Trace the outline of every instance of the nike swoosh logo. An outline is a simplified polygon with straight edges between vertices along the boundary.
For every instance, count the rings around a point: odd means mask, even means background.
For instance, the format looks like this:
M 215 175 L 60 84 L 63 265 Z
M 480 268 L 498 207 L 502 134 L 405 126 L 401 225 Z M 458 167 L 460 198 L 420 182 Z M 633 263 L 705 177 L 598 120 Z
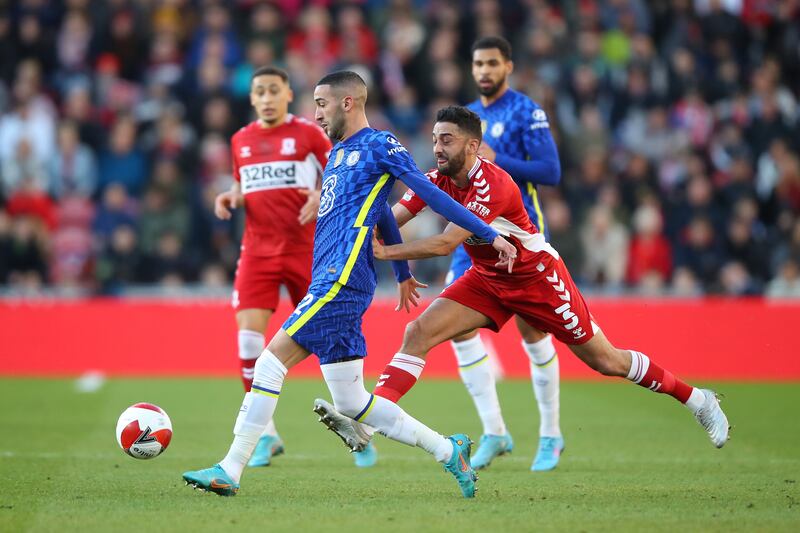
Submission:
M 216 479 L 211 481 L 210 487 L 213 488 L 219 489 L 226 488 L 230 488 L 231 486 L 230 484 L 224 483 L 218 483 Z
M 470 467 L 469 466 L 465 461 L 462 455 L 459 453 L 458 457 L 461 465 L 461 471 L 465 473 L 469 472 Z

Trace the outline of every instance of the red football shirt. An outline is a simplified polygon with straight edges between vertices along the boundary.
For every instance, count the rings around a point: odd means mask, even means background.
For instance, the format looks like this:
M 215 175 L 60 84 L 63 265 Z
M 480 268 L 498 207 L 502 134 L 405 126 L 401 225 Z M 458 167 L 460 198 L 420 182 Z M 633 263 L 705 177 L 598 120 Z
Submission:
M 500 276 L 516 278 L 526 274 L 535 274 L 541 272 L 536 254 L 543 251 L 558 257 L 557 253 L 546 241 L 544 237 L 531 222 L 523 203 L 518 186 L 506 172 L 492 162 L 479 157 L 468 173 L 469 179 L 467 186 L 462 189 L 458 188 L 449 177 L 441 174 L 435 169 L 426 174 L 438 187 L 477 216 L 510 241 L 517 249 L 517 256 L 512 274 L 508 274 L 507 269 L 495 267 L 499 253 L 493 249 L 490 243 L 473 235 L 465 241 L 465 248 L 473 262 L 473 267 L 478 273 L 489 276 Z M 399 202 L 415 215 L 427 205 L 410 189 Z
M 304 119 L 288 115 L 284 124 L 270 128 L 264 128 L 256 121 L 240 129 L 231 139 L 233 170 L 234 178 L 240 182 L 245 201 L 245 228 L 241 251 L 248 254 L 265 257 L 296 253 L 310 253 L 313 249 L 314 223 L 300 225 L 298 220 L 299 211 L 308 198 L 299 193 L 297 189 L 315 189 L 331 149 L 331 143 L 321 128 Z

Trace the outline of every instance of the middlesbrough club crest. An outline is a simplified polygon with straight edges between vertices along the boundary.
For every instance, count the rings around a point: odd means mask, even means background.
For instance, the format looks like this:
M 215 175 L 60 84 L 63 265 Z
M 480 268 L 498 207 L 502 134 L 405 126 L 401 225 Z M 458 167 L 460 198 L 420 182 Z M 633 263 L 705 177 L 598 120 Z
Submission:
M 296 154 L 296 142 L 295 138 L 285 138 L 282 140 L 282 144 L 280 152 L 281 155 L 292 155 Z

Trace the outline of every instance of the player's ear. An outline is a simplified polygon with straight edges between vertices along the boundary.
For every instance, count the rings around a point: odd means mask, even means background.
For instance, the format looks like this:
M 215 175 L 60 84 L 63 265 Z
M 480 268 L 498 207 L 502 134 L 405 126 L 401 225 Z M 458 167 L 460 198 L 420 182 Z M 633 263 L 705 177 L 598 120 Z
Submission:
M 354 99 L 352 96 L 348 95 L 342 98 L 341 102 L 343 110 L 348 111 L 353 108 L 354 103 Z
M 294 94 L 292 89 L 290 87 L 288 90 L 288 95 L 287 102 L 291 103 L 294 99 Z
M 514 64 L 512 60 L 508 60 L 506 63 L 507 76 L 513 73 L 514 68 Z

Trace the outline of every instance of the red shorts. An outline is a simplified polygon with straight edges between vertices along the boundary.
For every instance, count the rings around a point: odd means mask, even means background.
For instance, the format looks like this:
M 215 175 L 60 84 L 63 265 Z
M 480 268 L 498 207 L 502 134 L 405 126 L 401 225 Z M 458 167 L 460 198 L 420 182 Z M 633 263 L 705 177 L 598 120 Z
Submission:
M 576 345 L 586 343 L 593 337 L 595 325 L 584 300 L 574 283 L 563 261 L 541 251 L 537 258 L 540 262 L 539 273 L 516 278 L 513 274 L 508 277 L 490 277 L 478 274 L 473 267 L 441 293 L 440 297 L 449 299 L 475 310 L 488 317 L 494 323 L 488 328 L 498 332 L 513 315 L 517 315 L 530 325 L 542 331 L 551 333 L 558 339 L 568 345 Z
M 242 254 L 237 264 L 232 301 L 233 308 L 237 311 L 247 309 L 262 309 L 275 310 L 278 304 L 280 295 L 280 286 L 285 285 L 295 307 L 306 294 L 311 280 L 312 254 L 306 253 L 268 257 L 261 257 Z

